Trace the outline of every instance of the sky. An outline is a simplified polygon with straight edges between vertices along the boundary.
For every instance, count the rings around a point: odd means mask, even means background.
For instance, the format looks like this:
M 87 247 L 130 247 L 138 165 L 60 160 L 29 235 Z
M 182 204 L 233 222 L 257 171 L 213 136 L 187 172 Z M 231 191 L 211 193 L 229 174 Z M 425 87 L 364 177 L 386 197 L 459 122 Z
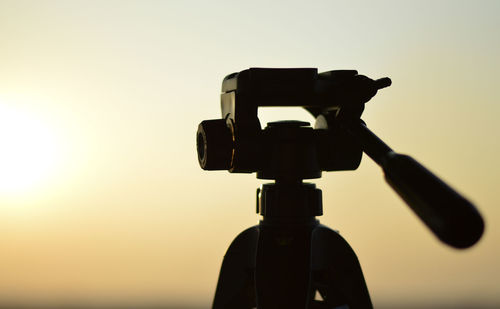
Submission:
M 485 217 L 486 229 L 483 239 L 472 249 L 457 251 L 439 242 L 383 180 L 382 171 L 365 155 L 357 171 L 326 173 L 316 183 L 323 191 L 324 213 L 320 222 L 340 231 L 358 255 L 374 305 L 386 303 L 500 304 L 500 265 L 500 211 L 499 182 L 500 130 L 496 121 L 500 110 L 498 89 L 500 69 L 500 1 L 272 1 L 0 1 L 0 275 L 0 303 L 128 303 L 211 304 L 222 257 L 233 238 L 244 229 L 258 223 L 259 217 L 254 213 L 256 188 L 264 182 L 250 175 L 202 171 L 197 162 L 195 139 L 197 127 L 202 120 L 220 118 L 220 85 L 225 75 L 252 67 L 314 67 L 320 70 L 355 69 L 371 78 L 390 77 L 394 83 L 367 104 L 363 117 L 370 128 L 396 150 L 411 155 L 473 201 Z M 315 120 L 303 110 L 263 109 L 258 112 L 262 123 L 279 119 Z

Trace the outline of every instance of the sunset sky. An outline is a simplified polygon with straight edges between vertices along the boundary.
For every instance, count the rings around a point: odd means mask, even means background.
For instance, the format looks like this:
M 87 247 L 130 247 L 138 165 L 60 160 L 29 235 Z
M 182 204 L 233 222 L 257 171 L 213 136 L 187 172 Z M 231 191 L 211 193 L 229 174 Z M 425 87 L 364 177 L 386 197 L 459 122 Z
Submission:
M 199 121 L 220 117 L 220 88 L 223 76 L 252 67 L 316 67 L 321 71 L 352 68 L 372 78 L 390 77 L 394 83 L 367 104 L 363 117 L 370 128 L 396 150 L 411 155 L 473 201 L 485 216 L 486 232 L 477 246 L 461 252 L 440 243 L 386 184 L 381 171 L 366 155 L 357 171 L 324 174 L 316 183 L 323 190 L 324 212 L 320 222 L 340 231 L 357 253 L 375 306 L 384 303 L 500 303 L 500 163 L 500 92 L 500 1 L 492 1 L 170 1 L 0 1 L 0 303 L 74 303 L 111 304 L 134 303 L 196 304 L 208 307 L 211 302 L 224 252 L 239 232 L 259 221 L 255 212 L 255 189 L 263 182 L 250 175 L 202 171 L 197 162 L 195 135 Z M 302 110 L 263 109 L 260 114 L 262 122 L 280 119 L 315 120 Z

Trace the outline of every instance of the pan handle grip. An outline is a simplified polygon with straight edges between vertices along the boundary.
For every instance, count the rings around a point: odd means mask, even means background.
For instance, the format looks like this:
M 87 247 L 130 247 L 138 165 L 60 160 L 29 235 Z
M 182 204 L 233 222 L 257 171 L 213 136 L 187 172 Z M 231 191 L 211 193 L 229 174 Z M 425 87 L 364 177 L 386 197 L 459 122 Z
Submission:
M 467 248 L 475 244 L 482 236 L 484 229 L 484 221 L 474 205 L 418 162 L 409 156 L 392 152 L 387 155 L 382 165 L 386 181 L 434 233 L 442 241 L 456 248 Z
M 479 212 L 473 204 L 418 162 L 409 156 L 401 154 L 395 152 L 372 132 L 361 122 L 343 126 L 350 134 L 358 140 L 364 152 L 374 160 L 383 170 L 388 183 L 440 240 L 455 248 L 467 248 L 475 244 L 482 236 L 484 229 L 484 222 Z

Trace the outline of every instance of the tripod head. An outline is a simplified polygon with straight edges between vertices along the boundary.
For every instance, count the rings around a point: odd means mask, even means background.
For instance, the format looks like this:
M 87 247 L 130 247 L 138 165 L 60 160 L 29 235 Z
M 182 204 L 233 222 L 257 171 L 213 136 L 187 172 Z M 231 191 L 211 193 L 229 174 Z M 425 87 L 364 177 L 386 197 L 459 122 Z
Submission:
M 284 173 L 295 173 L 301 179 L 320 178 L 321 171 L 352 170 L 358 167 L 362 152 L 358 143 L 335 128 L 339 119 L 350 120 L 359 120 L 365 104 L 381 87 L 390 85 L 390 80 L 386 78 L 378 81 L 374 81 L 353 71 L 332 71 L 318 74 L 316 69 L 271 69 L 254 68 L 229 75 L 223 80 L 221 100 L 222 119 L 204 121 L 200 124 L 198 132 L 198 149 L 200 165 L 203 169 L 210 170 L 226 169 L 233 173 L 246 173 L 257 172 L 257 178 L 274 179 Z M 291 122 L 271 123 L 263 131 L 257 116 L 257 109 L 262 106 L 298 106 L 306 108 L 317 118 L 316 130 L 307 127 L 308 123 Z M 289 166 L 285 166 L 283 160 L 293 155 Z
M 367 102 L 381 89 L 392 85 L 388 77 L 375 80 L 359 74 L 353 70 L 330 71 L 318 74 L 316 68 L 282 69 L 252 68 L 228 75 L 223 81 L 221 100 L 222 119 L 206 120 L 200 123 L 197 134 L 197 147 L 200 166 L 206 170 L 227 170 L 232 173 L 257 173 L 257 177 L 263 179 L 275 179 L 277 183 L 301 183 L 303 179 L 320 178 L 322 171 L 354 170 L 359 166 L 363 151 L 384 169 L 386 180 L 424 222 L 442 241 L 456 248 L 470 247 L 480 239 L 484 229 L 484 223 L 479 213 L 471 203 L 412 158 L 395 152 L 368 129 L 360 118 Z M 257 114 L 257 109 L 262 106 L 300 106 L 309 111 L 316 119 L 314 129 L 307 123 L 296 121 L 271 122 L 262 130 Z

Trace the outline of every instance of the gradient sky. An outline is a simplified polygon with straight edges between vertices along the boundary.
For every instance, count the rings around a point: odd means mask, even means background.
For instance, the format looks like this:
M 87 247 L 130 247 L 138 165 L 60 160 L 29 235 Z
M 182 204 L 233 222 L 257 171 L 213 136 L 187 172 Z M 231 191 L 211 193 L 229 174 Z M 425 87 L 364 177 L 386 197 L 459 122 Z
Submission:
M 390 76 L 394 85 L 380 92 L 367 106 L 363 118 L 372 130 L 396 150 L 412 155 L 476 203 L 487 221 L 485 236 L 476 247 L 460 252 L 439 243 L 384 181 L 380 169 L 365 156 L 358 171 L 325 174 L 316 182 L 323 191 L 324 214 L 320 221 L 341 232 L 358 254 L 374 304 L 394 301 L 455 303 L 466 302 L 500 303 L 500 230 L 499 185 L 500 129 L 497 121 L 500 110 L 498 89 L 500 69 L 500 1 L 349 1 L 167 1 L 0 1 L 0 302 L 148 302 L 210 304 L 223 254 L 236 234 L 259 220 L 254 212 L 255 190 L 262 182 L 253 176 L 201 171 L 196 158 L 195 135 L 199 121 L 220 117 L 220 84 L 225 75 L 251 67 L 316 67 L 320 70 L 353 69 L 373 78 Z M 305 111 L 262 110 L 261 120 L 296 118 L 313 121 Z

